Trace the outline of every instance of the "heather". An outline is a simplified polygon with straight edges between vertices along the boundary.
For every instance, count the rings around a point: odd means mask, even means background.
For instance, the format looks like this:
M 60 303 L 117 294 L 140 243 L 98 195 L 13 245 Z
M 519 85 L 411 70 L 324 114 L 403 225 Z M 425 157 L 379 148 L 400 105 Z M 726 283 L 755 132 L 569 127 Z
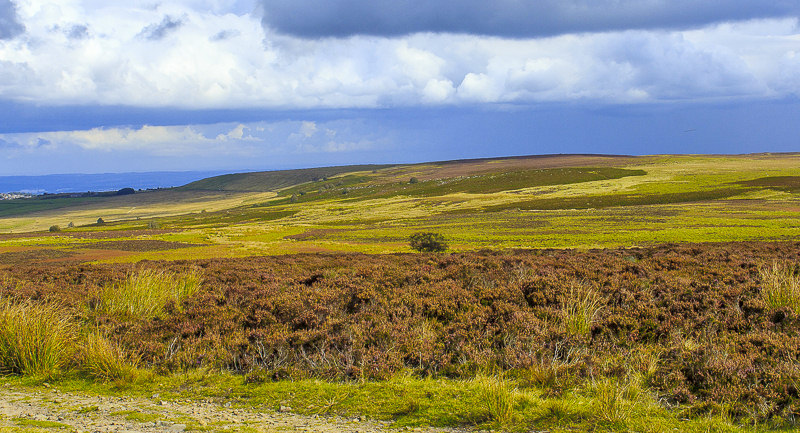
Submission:
M 313 379 L 341 382 L 389 379 L 400 373 L 421 377 L 477 380 L 484 392 L 494 395 L 492 411 L 498 419 L 510 417 L 507 399 L 513 392 L 490 380 L 513 381 L 516 387 L 541 389 L 544 398 L 558 398 L 581 388 L 605 403 L 602 409 L 611 420 L 625 415 L 629 402 L 650 392 L 661 406 L 692 416 L 715 414 L 746 420 L 793 420 L 800 410 L 798 395 L 800 338 L 798 317 L 793 307 L 768 304 L 764 294 L 774 262 L 782 272 L 800 259 L 800 242 L 750 242 L 744 243 L 670 244 L 644 248 L 583 250 L 516 250 L 447 254 L 323 254 L 106 265 L 52 266 L 39 264 L 7 270 L 2 295 L 25 302 L 68 301 L 64 308 L 115 342 L 140 365 L 165 374 L 205 368 L 220 369 L 241 375 L 247 383 Z M 167 300 L 158 316 L 130 316 L 103 309 L 97 294 L 134 274 L 156 269 L 169 275 L 195 275 L 203 281 L 191 296 Z

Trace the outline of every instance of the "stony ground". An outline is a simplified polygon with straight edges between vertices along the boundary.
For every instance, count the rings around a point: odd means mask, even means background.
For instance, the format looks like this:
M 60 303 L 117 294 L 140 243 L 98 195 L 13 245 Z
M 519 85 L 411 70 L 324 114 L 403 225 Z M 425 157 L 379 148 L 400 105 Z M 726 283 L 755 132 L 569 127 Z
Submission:
M 372 433 L 392 431 L 399 431 L 387 422 L 362 419 L 297 415 L 290 412 L 292 408 L 282 407 L 278 412 L 262 412 L 232 407 L 229 403 L 205 401 L 162 401 L 156 393 L 149 399 L 136 398 L 127 396 L 112 397 L 84 395 L 43 387 L 35 390 L 18 388 L 5 383 L 0 389 L 0 433 L 60 431 L 101 433 L 112 432 L 167 432 L 200 431 L 221 432 L 228 431 L 265 432 L 331 432 Z M 458 430 L 406 428 L 407 430 L 454 433 Z

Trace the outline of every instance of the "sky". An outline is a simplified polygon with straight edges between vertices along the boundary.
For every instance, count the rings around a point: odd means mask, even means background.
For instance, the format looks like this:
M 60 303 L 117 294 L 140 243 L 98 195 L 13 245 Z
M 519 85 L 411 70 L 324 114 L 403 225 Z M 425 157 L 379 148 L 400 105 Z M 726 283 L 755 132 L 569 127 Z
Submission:
M 630 154 L 800 152 L 800 0 L 369 0 L 127 0 L 0 0 L 0 176 L 182 170 L 255 170 L 366 163 L 395 163 L 534 154 L 575 153 Z

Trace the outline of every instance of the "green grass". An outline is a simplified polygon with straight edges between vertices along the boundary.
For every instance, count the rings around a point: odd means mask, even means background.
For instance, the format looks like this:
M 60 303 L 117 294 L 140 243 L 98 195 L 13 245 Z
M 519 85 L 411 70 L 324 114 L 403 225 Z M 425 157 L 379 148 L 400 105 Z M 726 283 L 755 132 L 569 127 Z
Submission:
M 129 381 L 134 379 L 136 375 L 136 368 L 137 358 L 129 356 L 118 346 L 97 331 L 93 331 L 86 336 L 79 346 L 79 368 L 92 378 L 103 381 Z
M 32 427 L 48 429 L 62 429 L 71 428 L 71 426 L 59 422 L 42 420 L 34 420 L 22 418 L 14 418 L 13 420 L 18 426 L 25 427 Z
M 161 415 L 137 411 L 127 410 L 125 411 L 121 411 L 113 412 L 109 415 L 116 416 L 123 416 L 128 421 L 133 421 L 143 423 L 156 421 L 162 419 Z
M 390 165 L 360 165 L 356 166 L 344 166 L 313 168 L 307 169 L 231 174 L 213 177 L 190 183 L 178 189 L 184 190 L 240 191 L 273 191 L 299 184 L 331 177 L 349 172 L 380 170 L 381 169 L 391 167 Z
M 162 315 L 166 306 L 170 302 L 174 302 L 179 310 L 183 301 L 194 294 L 199 289 L 202 279 L 197 270 L 188 271 L 182 274 L 174 274 L 169 272 L 146 269 L 129 274 L 122 282 L 103 287 L 98 294 L 96 309 L 103 313 L 128 317 L 148 319 Z
M 408 237 L 414 232 L 427 231 L 445 234 L 453 252 L 486 248 L 585 248 L 647 245 L 666 242 L 700 242 L 799 239 L 800 227 L 796 223 L 800 206 L 800 192 L 794 188 L 800 178 L 800 155 L 711 156 L 664 156 L 633 158 L 611 158 L 595 167 L 558 167 L 560 158 L 539 159 L 557 167 L 507 167 L 508 160 L 441 163 L 375 168 L 360 166 L 244 174 L 212 178 L 176 191 L 109 198 L 117 208 L 108 214 L 123 215 L 118 206 L 141 207 L 136 199 L 168 214 L 156 218 L 164 232 L 146 229 L 153 218 L 131 219 L 98 226 L 76 228 L 29 238 L 0 238 L 0 261 L 23 262 L 30 251 L 2 251 L 6 248 L 48 249 L 54 259 L 69 260 L 77 250 L 103 249 L 92 239 L 80 239 L 83 232 L 111 237 L 107 240 L 128 239 L 178 240 L 206 246 L 202 248 L 165 251 L 131 251 L 94 258 L 100 261 L 168 260 L 327 251 L 376 253 L 409 252 Z M 254 190 L 279 189 L 277 197 L 268 193 L 241 200 L 230 200 L 231 207 L 169 213 L 170 205 L 158 203 L 176 198 L 175 209 L 198 209 L 208 192 L 201 188 Z M 34 221 L 8 218 L 6 227 L 33 226 Z M 142 230 L 140 235 L 113 237 L 115 231 Z M 54 223 L 65 224 L 68 218 L 53 217 L 42 228 Z M 100 209 L 91 208 L 90 214 L 104 215 Z M 419 177 L 419 183 L 409 183 L 410 177 Z
M 26 302 L 15 302 L 0 298 L 0 373 L 24 374 L 36 376 L 55 377 L 67 363 L 74 351 L 74 342 L 76 338 L 76 326 L 69 314 L 57 305 Z
M 417 197 L 433 197 L 451 194 L 465 193 L 470 194 L 489 194 L 526 188 L 556 185 L 564 185 L 645 175 L 646 171 L 603 167 L 579 167 L 571 168 L 519 170 L 422 181 L 415 183 L 404 182 L 378 183 L 370 182 L 371 178 L 364 176 L 346 176 L 330 180 L 295 186 L 281 191 L 282 196 L 294 196 L 298 202 L 304 202 L 342 198 L 349 202 L 370 199 L 388 198 L 400 196 Z M 290 200 L 286 199 L 273 204 L 289 204 Z
M 782 263 L 776 262 L 770 267 L 762 267 L 759 272 L 762 281 L 761 294 L 762 298 L 770 309 L 788 308 L 796 313 L 800 313 L 800 269 L 794 263 Z
M 601 308 L 605 303 L 599 292 L 584 281 L 573 281 L 569 283 L 569 290 L 563 302 L 562 313 L 564 315 L 563 324 L 567 334 L 578 336 L 583 336 L 588 335 L 591 331 L 591 327 Z
M 32 197 L 34 198 L 7 200 L 0 200 L 0 218 L 22 215 L 35 212 L 50 210 L 56 210 L 90 204 L 103 200 L 99 197 L 54 198 L 53 198 Z
M 546 389 L 528 385 L 515 379 L 501 379 L 491 376 L 470 380 L 418 378 L 407 374 L 399 374 L 385 381 L 373 382 L 330 382 L 310 379 L 306 380 L 257 383 L 247 383 L 244 377 L 207 371 L 191 371 L 186 373 L 169 376 L 150 376 L 121 387 L 89 382 L 79 378 L 67 378 L 52 385 L 63 391 L 114 396 L 129 395 L 149 399 L 153 392 L 160 392 L 160 399 L 209 400 L 219 403 L 231 402 L 234 408 L 256 411 L 276 411 L 281 405 L 291 407 L 293 412 L 307 415 L 340 416 L 364 416 L 368 419 L 390 421 L 392 428 L 447 427 L 485 429 L 501 429 L 505 431 L 547 431 L 556 432 L 589 431 L 627 432 L 631 431 L 664 432 L 761 432 L 776 428 L 788 431 L 795 427 L 789 424 L 764 425 L 755 428 L 738 425 L 721 416 L 703 416 L 687 419 L 679 409 L 665 409 L 656 398 L 634 383 L 602 378 L 557 395 L 546 394 Z M 139 421 L 136 415 L 118 411 L 117 415 L 133 416 L 130 420 Z M 15 386 L 21 386 L 21 378 L 10 381 Z M 141 421 L 151 421 L 147 413 Z

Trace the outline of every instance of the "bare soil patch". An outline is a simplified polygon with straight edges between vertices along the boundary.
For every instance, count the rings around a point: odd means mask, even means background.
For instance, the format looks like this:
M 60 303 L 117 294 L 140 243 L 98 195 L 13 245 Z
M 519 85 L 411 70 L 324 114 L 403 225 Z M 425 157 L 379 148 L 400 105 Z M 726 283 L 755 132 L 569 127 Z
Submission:
M 324 417 L 297 415 L 276 410 L 270 411 L 231 407 L 231 403 L 222 400 L 190 401 L 162 401 L 156 393 L 149 399 L 126 396 L 94 396 L 71 392 L 63 392 L 50 388 L 26 389 L 4 386 L 0 390 L 0 432 L 5 427 L 49 426 L 53 428 L 71 431 L 104 432 L 180 432 L 197 429 L 214 432 L 219 431 L 238 431 L 245 428 L 249 431 L 312 432 L 331 433 L 348 432 L 371 433 L 394 431 L 388 424 L 355 418 Z M 464 430 L 444 429 L 424 429 L 431 432 L 455 432 Z

